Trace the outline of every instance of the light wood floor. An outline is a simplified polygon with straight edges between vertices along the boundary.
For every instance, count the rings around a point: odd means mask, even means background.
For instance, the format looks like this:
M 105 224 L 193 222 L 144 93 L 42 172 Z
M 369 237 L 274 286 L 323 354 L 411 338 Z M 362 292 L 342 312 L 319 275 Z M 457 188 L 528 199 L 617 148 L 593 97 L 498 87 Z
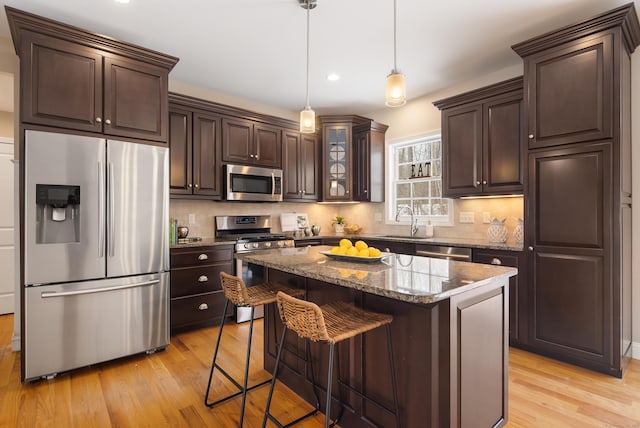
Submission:
M 240 399 L 235 399 L 212 410 L 202 404 L 217 328 L 208 328 L 173 336 L 168 350 L 149 356 L 135 356 L 63 374 L 50 381 L 22 384 L 19 379 L 20 365 L 19 354 L 10 351 L 10 343 L 13 327 L 13 315 L 0 316 L 0 427 L 232 427 L 236 426 Z M 509 374 L 509 428 L 530 427 L 599 427 L 640 428 L 640 361 L 634 359 L 622 380 L 581 369 L 511 348 Z M 229 371 L 241 373 L 244 358 L 234 356 L 243 353 L 248 327 L 247 323 L 241 326 L 231 325 L 224 338 L 220 358 Z M 311 407 L 279 383 L 272 407 L 274 413 L 286 420 L 307 411 Z M 260 427 L 268 389 L 266 385 L 249 393 L 244 427 Z M 268 378 L 269 374 L 261 369 L 262 340 L 254 340 L 251 380 Z M 323 416 L 319 415 L 297 426 L 304 427 L 323 427 Z M 257 322 L 256 339 L 262 337 L 262 323 Z

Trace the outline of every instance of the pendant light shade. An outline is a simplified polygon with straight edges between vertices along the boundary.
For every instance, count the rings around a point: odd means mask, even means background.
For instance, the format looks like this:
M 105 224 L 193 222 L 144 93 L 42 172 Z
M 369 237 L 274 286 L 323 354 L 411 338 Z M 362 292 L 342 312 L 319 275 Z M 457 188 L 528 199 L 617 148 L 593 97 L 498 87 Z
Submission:
M 396 15 L 396 0 L 394 0 L 394 39 L 393 43 L 394 59 L 394 67 L 387 77 L 386 86 L 386 100 L 385 104 L 390 107 L 398 107 L 404 105 L 406 102 L 406 93 L 405 76 L 397 69 L 396 52 L 397 51 L 396 46 L 397 33 L 396 24 L 397 20 Z
M 386 89 L 386 105 L 392 107 L 398 107 L 404 105 L 406 102 L 406 95 L 405 76 L 395 69 L 387 76 Z
M 317 0 L 298 0 L 301 7 L 307 10 L 307 31 L 306 38 L 307 42 L 306 49 L 307 53 L 306 60 L 306 101 L 304 109 L 300 113 L 300 132 L 305 133 L 315 133 L 315 113 L 311 108 L 309 102 L 309 20 L 310 10 L 317 6 Z

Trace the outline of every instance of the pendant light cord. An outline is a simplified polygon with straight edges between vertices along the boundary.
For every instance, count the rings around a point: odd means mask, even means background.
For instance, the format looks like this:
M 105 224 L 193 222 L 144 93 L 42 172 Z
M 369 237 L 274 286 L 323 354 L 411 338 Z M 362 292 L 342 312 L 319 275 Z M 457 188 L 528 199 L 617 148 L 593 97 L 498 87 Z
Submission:
M 394 16 L 394 68 L 393 73 L 397 73 L 397 49 L 396 47 L 397 43 L 396 38 L 397 40 L 397 33 L 396 26 L 397 20 L 396 13 L 396 0 L 394 0 L 394 12 L 393 10 Z
M 306 47 L 307 51 L 306 62 L 306 102 L 305 109 L 310 109 L 309 102 L 309 41 L 310 35 L 309 29 L 310 17 L 309 19 L 310 13 L 310 0 L 306 0 L 307 6 L 307 43 Z

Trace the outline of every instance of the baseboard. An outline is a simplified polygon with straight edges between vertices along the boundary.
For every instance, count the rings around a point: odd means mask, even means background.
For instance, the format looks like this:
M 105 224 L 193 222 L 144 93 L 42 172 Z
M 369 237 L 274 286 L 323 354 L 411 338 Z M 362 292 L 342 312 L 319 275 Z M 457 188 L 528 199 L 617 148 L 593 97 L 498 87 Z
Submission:
M 640 360 L 640 342 L 632 342 L 631 347 L 631 356 L 633 359 L 637 359 Z
M 12 335 L 11 345 L 11 349 L 13 352 L 17 352 L 21 350 L 21 339 L 19 335 L 14 335 L 13 337 Z

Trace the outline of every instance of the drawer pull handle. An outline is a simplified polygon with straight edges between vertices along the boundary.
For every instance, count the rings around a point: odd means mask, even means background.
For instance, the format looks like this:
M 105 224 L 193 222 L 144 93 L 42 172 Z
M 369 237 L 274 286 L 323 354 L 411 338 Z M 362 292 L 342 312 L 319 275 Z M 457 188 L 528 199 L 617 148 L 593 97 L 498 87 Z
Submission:
M 203 282 L 207 282 L 208 281 L 208 277 L 206 275 L 202 275 L 198 278 L 198 282 L 203 283 Z
M 492 258 L 491 263 L 493 265 L 502 265 L 501 259 L 493 257 L 495 258 Z
M 203 254 L 205 253 L 198 255 L 198 260 L 202 261 L 204 260 L 208 260 L 208 258 L 207 254 Z
M 205 303 L 203 303 L 199 305 L 198 308 L 201 311 L 208 310 L 209 308 L 207 304 Z

